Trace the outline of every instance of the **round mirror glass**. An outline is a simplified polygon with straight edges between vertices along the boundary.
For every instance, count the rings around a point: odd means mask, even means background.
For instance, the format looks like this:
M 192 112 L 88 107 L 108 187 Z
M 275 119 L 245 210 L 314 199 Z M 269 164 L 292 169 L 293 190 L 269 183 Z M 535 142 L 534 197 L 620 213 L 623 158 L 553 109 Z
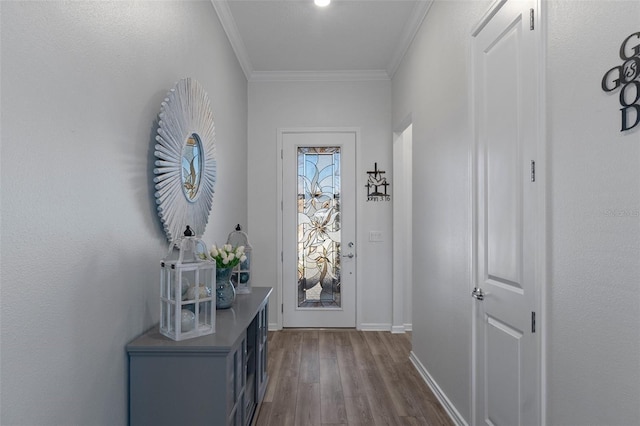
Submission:
M 199 137 L 196 133 L 192 133 L 187 139 L 182 150 L 181 165 L 182 172 L 181 173 L 183 191 L 187 200 L 192 201 L 196 200 L 199 190 L 202 173 L 202 145 Z

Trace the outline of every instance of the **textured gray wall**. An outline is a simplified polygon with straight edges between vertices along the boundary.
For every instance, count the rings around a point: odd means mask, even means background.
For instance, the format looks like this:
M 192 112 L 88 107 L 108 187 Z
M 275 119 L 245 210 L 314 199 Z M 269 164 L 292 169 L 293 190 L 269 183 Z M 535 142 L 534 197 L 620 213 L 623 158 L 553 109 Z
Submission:
M 211 99 L 218 141 L 218 181 L 205 241 L 224 241 L 235 224 L 246 222 L 246 139 L 247 83 L 210 2 L 163 1 L 159 2 L 1 2 L 2 68 L 1 251 L 1 425 L 124 425 L 127 418 L 127 367 L 124 345 L 158 320 L 159 262 L 168 247 L 155 210 L 149 163 L 153 156 L 154 123 L 165 95 L 178 79 L 190 76 L 200 81 Z

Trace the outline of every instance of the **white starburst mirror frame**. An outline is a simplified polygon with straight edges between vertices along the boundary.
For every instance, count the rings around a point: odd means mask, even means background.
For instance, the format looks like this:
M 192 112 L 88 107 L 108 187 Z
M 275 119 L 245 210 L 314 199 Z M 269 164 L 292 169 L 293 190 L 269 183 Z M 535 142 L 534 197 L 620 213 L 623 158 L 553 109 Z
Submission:
M 188 224 L 197 236 L 201 236 L 204 232 L 212 205 L 217 168 L 215 144 L 215 130 L 213 116 L 208 95 L 201 85 L 194 79 L 186 78 L 178 81 L 168 93 L 161 106 L 154 154 L 156 158 L 154 172 L 155 194 L 157 209 L 169 243 L 175 243 L 183 234 Z

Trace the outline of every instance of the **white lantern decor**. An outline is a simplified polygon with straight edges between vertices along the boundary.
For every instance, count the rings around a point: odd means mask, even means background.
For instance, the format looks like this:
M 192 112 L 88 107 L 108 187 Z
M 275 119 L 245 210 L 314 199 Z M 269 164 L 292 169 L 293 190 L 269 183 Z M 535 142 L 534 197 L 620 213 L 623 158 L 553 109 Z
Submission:
M 246 256 L 246 260 L 238 264 L 232 271 L 231 280 L 233 282 L 237 294 L 246 294 L 251 293 L 251 274 L 250 272 L 252 256 L 252 248 L 248 240 L 247 234 L 241 230 L 240 224 L 238 224 L 235 230 L 228 235 L 227 243 L 234 247 L 244 246 L 244 252 Z
M 194 236 L 188 225 L 183 238 L 178 239 L 175 243 L 170 243 L 168 256 L 161 263 L 161 290 L 160 294 L 161 306 L 160 333 L 165 336 L 177 341 L 214 333 L 215 329 L 215 267 L 215 262 L 201 259 L 197 254 L 207 251 L 206 245 L 198 238 Z

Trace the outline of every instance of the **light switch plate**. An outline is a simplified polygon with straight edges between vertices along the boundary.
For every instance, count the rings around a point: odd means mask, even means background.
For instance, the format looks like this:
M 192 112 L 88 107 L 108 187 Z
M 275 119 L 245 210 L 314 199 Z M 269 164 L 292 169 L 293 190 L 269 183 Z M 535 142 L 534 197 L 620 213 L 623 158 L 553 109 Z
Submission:
M 369 241 L 372 242 L 382 242 L 383 240 L 383 236 L 381 231 L 370 231 L 369 236 Z

